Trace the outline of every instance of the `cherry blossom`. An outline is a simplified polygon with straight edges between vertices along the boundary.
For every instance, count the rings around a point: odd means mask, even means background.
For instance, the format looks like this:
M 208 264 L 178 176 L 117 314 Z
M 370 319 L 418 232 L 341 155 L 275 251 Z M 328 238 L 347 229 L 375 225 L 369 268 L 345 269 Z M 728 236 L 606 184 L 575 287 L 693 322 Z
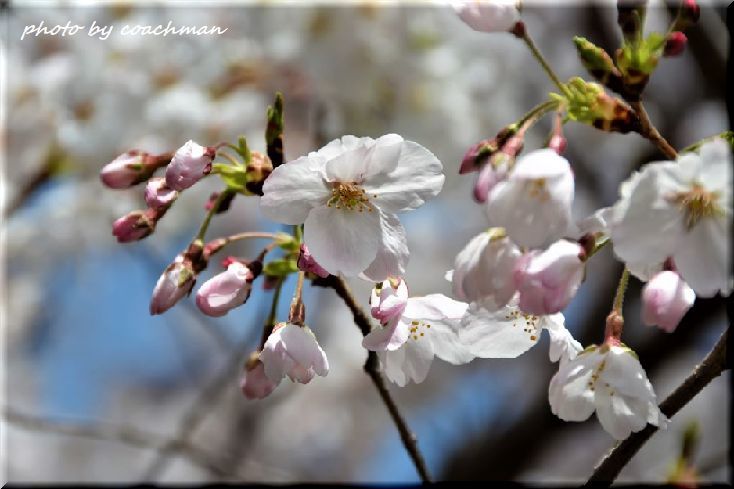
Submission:
M 100 177 L 103 184 L 112 189 L 123 189 L 128 188 L 146 179 L 155 168 L 149 168 L 144 165 L 144 154 L 137 151 L 132 151 L 121 154 L 103 168 L 100 173 Z
M 273 382 L 277 384 L 287 375 L 292 381 L 305 384 L 311 381 L 315 375 L 324 376 L 328 375 L 329 367 L 327 357 L 310 329 L 306 326 L 301 326 L 291 323 L 279 323 L 274 328 L 264 345 L 259 359 L 263 363 L 265 375 Z
M 648 423 L 665 429 L 668 420 L 659 410 L 653 388 L 635 355 L 628 347 L 606 345 L 594 346 L 586 349 L 568 362 L 562 362 L 558 371 L 551 380 L 549 387 L 549 400 L 552 412 L 565 421 L 585 421 L 595 410 L 598 419 L 604 429 L 619 441 L 626 438 L 633 432 L 641 431 Z
M 150 313 L 153 315 L 161 314 L 175 305 L 180 299 L 189 294 L 193 287 L 195 282 L 195 273 L 192 268 L 190 261 L 185 258 L 183 254 L 179 254 L 159 278 L 153 292 L 150 305 Z
M 178 192 L 172 189 L 167 186 L 165 178 L 161 177 L 151 178 L 146 185 L 145 194 L 145 199 L 146 203 L 150 208 L 158 210 L 168 209 L 176 199 L 178 196 Z
M 211 171 L 212 161 L 216 151 L 212 147 L 203 147 L 190 139 L 185 145 L 178 149 L 166 169 L 165 178 L 169 188 L 179 191 L 185 190 L 193 185 Z
M 329 273 L 353 276 L 360 274 L 373 281 L 380 281 L 390 276 L 402 276 L 408 259 L 408 252 L 405 232 L 395 213 L 413 210 L 440 192 L 444 181 L 441 162 L 429 151 L 415 142 L 405 141 L 400 135 L 390 134 L 376 139 L 347 136 L 334 140 L 319 150 L 278 167 L 265 181 L 260 206 L 266 216 L 276 221 L 288 224 L 304 224 L 304 242 L 315 260 Z
M 117 239 L 118 243 L 126 243 L 140 240 L 151 234 L 155 229 L 156 223 L 155 216 L 147 211 L 133 211 L 113 221 L 112 229 L 112 233 Z
M 551 149 L 545 148 L 528 153 L 518 159 L 508 178 L 496 184 L 489 195 L 486 207 L 487 215 L 492 226 L 504 227 L 508 236 L 519 246 L 530 248 L 542 248 L 567 235 L 572 224 L 571 215 L 571 206 L 574 194 L 574 178 L 568 161 Z
M 263 363 L 259 360 L 259 354 L 255 353 L 248 361 L 245 366 L 245 370 L 240 379 L 240 388 L 243 394 L 246 398 L 251 400 L 256 399 L 262 399 L 270 395 L 280 382 L 273 381 L 266 376 Z
M 204 283 L 199 289 L 196 296 L 196 302 L 199 308 L 204 314 L 214 317 L 224 316 L 230 310 L 243 304 L 250 296 L 254 274 L 242 263 L 238 261 L 232 261 L 225 271 L 216 275 Z
M 520 19 L 517 0 L 471 0 L 467 1 L 457 1 L 452 4 L 459 17 L 463 21 L 473 29 L 477 31 L 486 32 L 495 32 L 510 31 Z
M 729 256 L 732 214 L 732 155 L 730 146 L 724 140 L 716 139 L 701 146 L 699 154 L 687 153 L 680 155 L 676 161 L 651 162 L 625 182 L 620 189 L 620 200 L 615 204 L 611 226 L 611 235 L 615 253 L 635 275 L 644 280 L 661 270 L 666 259 L 672 257 L 679 274 L 698 296 L 711 297 L 720 291 L 724 295 L 729 295 L 733 283 Z
M 516 290 L 513 278 L 513 272 L 515 265 L 521 254 L 520 250 L 505 234 L 504 230 L 500 228 L 492 228 L 487 231 L 475 236 L 456 257 L 452 277 L 453 294 L 457 299 L 470 302 L 491 300 L 496 307 L 502 307 L 512 298 Z
M 578 243 L 565 240 L 559 240 L 543 251 L 535 250 L 524 254 L 516 263 L 513 278 L 519 293 L 519 307 L 523 312 L 538 315 L 554 314 L 564 309 L 575 295 L 584 275 L 584 250 Z
M 676 272 L 667 270 L 656 274 L 644 287 L 642 293 L 642 320 L 647 325 L 656 325 L 669 333 L 675 330 L 682 318 L 695 301 L 696 294 L 681 278 Z
M 441 294 L 433 294 L 421 297 L 407 297 L 407 288 L 402 280 L 395 287 L 388 281 L 383 282 L 378 289 L 373 290 L 371 302 L 373 316 L 379 319 L 382 323 L 363 339 L 363 347 L 377 352 L 388 379 L 400 386 L 404 386 L 411 380 L 419 384 L 425 379 L 435 356 L 455 365 L 466 363 L 475 358 L 459 340 L 458 329 L 459 323 L 467 308 L 467 304 L 453 300 Z
M 460 340 L 474 356 L 482 358 L 515 358 L 533 347 L 539 341 L 542 330 L 548 330 L 550 338 L 549 358 L 553 361 L 564 361 L 574 358 L 577 352 L 581 350 L 581 346 L 572 336 L 565 327 L 564 316 L 560 313 L 539 316 L 525 313 L 518 307 L 518 296 L 516 295 L 510 303 L 498 310 L 493 307 L 477 302 L 470 304 L 466 314 L 461 321 Z
M 329 276 L 329 272 L 323 269 L 313 258 L 306 245 L 302 243 L 300 246 L 299 255 L 297 262 L 297 267 L 301 270 L 313 273 L 322 278 L 325 278 Z

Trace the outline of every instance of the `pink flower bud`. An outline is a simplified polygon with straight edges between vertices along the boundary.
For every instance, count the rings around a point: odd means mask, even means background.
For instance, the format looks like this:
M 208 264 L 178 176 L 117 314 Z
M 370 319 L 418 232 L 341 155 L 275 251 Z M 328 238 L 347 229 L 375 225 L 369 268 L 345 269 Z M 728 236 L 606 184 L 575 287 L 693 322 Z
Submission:
M 302 327 L 291 323 L 279 323 L 274 328 L 264 345 L 260 357 L 266 375 L 272 382 L 279 382 L 287 375 L 292 381 L 304 384 L 310 382 L 315 375 L 324 376 L 328 375 L 329 367 L 327 357 L 309 328 L 305 326 Z
M 577 243 L 559 239 L 544 251 L 537 250 L 526 253 L 516 262 L 513 277 L 515 285 L 519 293 L 519 307 L 524 313 L 536 315 L 545 315 L 554 314 L 565 308 L 574 296 L 583 278 L 584 270 L 584 263 L 581 258 L 585 253 L 582 247 Z
M 278 384 L 269 379 L 265 374 L 263 363 L 259 359 L 259 354 L 255 352 L 248 361 L 245 367 L 245 371 L 240 380 L 240 387 L 243 394 L 248 400 L 259 399 L 263 399 L 271 394 Z
M 307 272 L 313 273 L 322 278 L 329 277 L 330 273 L 321 267 L 312 256 L 309 252 L 305 244 L 301 244 L 299 256 L 297 262 L 298 269 Z
M 178 197 L 178 192 L 169 188 L 166 184 L 165 178 L 161 177 L 149 179 L 145 192 L 145 200 L 147 204 L 151 209 L 162 210 L 167 210 Z
M 185 190 L 193 185 L 211 171 L 213 157 L 215 156 L 216 152 L 215 148 L 201 146 L 190 139 L 186 144 L 177 150 L 170 163 L 167 167 L 165 176 L 168 187 L 178 191 Z
M 111 162 L 104 166 L 100 173 L 100 177 L 103 184 L 112 189 L 125 189 L 130 187 L 147 179 L 154 170 L 144 164 L 145 154 L 136 150 L 133 150 L 120 155 Z
M 112 233 L 117 239 L 118 243 L 124 243 L 138 241 L 148 236 L 154 231 L 156 223 L 156 216 L 153 212 L 139 211 L 133 211 L 115 221 L 112 226 Z
M 561 135 L 555 135 L 551 137 L 549 142 L 548 147 L 554 150 L 557 154 L 561 155 L 565 151 L 567 144 L 566 138 Z
M 224 272 L 216 275 L 207 281 L 201 286 L 196 295 L 196 302 L 200 310 L 205 314 L 214 317 L 224 316 L 228 311 L 245 303 L 249 296 L 252 288 L 251 284 L 254 279 L 254 275 L 245 265 L 238 261 L 232 261 Z
M 406 283 L 402 278 L 396 283 L 388 279 L 380 284 L 378 288 L 373 288 L 370 299 L 371 315 L 383 325 L 400 319 L 407 305 L 409 293 Z
M 663 55 L 667 57 L 672 57 L 680 55 L 683 52 L 687 42 L 687 36 L 682 32 L 678 31 L 674 31 L 669 34 L 666 39 L 664 47 Z
M 695 293 L 681 278 L 675 271 L 663 271 L 656 274 L 644 287 L 642 293 L 642 320 L 647 326 L 656 325 L 667 332 L 673 332 L 685 314 L 695 301 Z
M 476 202 L 481 203 L 486 202 L 492 189 L 499 183 L 508 177 L 510 165 L 515 158 L 505 153 L 503 148 L 503 150 L 493 155 L 490 160 L 481 168 L 473 189 L 473 196 Z
M 683 0 L 681 14 L 685 19 L 693 23 L 697 22 L 700 16 L 700 8 L 696 1 L 697 0 Z
M 516 0 L 472 0 L 470 1 L 462 1 L 454 4 L 454 8 L 461 20 L 475 30 L 483 32 L 494 32 L 511 31 L 520 18 Z
M 496 140 L 490 139 L 485 139 L 471 146 L 466 152 L 462 160 L 459 170 L 459 174 L 464 174 L 476 171 L 481 167 L 484 159 L 479 157 L 485 156 L 488 157 L 497 149 L 494 145 Z
M 171 264 L 166 269 L 159 279 L 153 292 L 150 307 L 151 316 L 163 313 L 175 305 L 180 299 L 189 294 L 193 287 L 195 282 L 196 274 L 192 266 L 191 261 L 185 258 L 183 254 L 179 254 Z

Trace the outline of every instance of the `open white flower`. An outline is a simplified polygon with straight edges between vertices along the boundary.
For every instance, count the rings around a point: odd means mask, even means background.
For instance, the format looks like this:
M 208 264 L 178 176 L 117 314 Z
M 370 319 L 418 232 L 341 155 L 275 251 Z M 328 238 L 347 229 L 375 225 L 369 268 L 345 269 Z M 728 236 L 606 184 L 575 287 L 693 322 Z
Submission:
M 376 139 L 347 136 L 334 140 L 319 150 L 280 166 L 265 181 L 260 206 L 267 217 L 286 224 L 304 224 L 304 241 L 314 259 L 329 273 L 355 276 L 363 272 L 364 276 L 373 281 L 381 281 L 390 276 L 403 276 L 408 258 L 408 252 L 405 231 L 395 214 L 415 209 L 440 192 L 444 181 L 441 162 L 429 151 L 415 142 L 405 141 L 400 135 L 390 134 Z
M 603 428 L 617 440 L 625 439 L 633 432 L 640 431 L 649 423 L 664 429 L 667 425 L 667 419 L 658 408 L 654 391 L 642 367 L 633 352 L 624 346 L 605 345 L 588 348 L 568 362 L 562 362 L 558 371 L 551 380 L 549 387 L 549 400 L 552 412 L 565 421 L 585 421 L 595 411 Z
M 539 316 L 523 313 L 518 306 L 518 298 L 516 295 L 509 304 L 498 310 L 478 302 L 470 304 L 466 314 L 461 322 L 461 328 L 459 332 L 461 343 L 465 345 L 471 354 L 481 358 L 514 358 L 526 352 L 538 342 L 542 330 L 548 330 L 550 337 L 550 345 L 549 356 L 552 362 L 574 359 L 581 346 L 565 327 L 564 317 L 561 313 Z
M 451 3 L 460 19 L 476 31 L 487 32 L 495 32 L 510 31 L 520 19 L 517 0 L 458 0 Z
M 702 145 L 699 154 L 686 153 L 678 157 L 677 162 L 665 161 L 648 164 L 622 185 L 620 191 L 621 199 L 615 204 L 611 228 L 611 236 L 616 254 L 639 278 L 646 280 L 662 269 L 662 263 L 671 256 L 679 274 L 698 296 L 710 297 L 719 292 L 728 296 L 733 284 L 729 251 L 732 219 L 732 153 L 728 143 L 720 139 Z
M 515 265 L 521 254 L 520 250 L 505 234 L 504 230 L 500 228 L 492 228 L 487 231 L 475 236 L 456 257 L 451 281 L 454 296 L 460 300 L 470 302 L 491 300 L 496 307 L 502 307 L 512 298 L 516 290 L 513 278 L 513 272 Z
M 279 323 L 275 327 L 265 343 L 259 357 L 264 367 L 265 375 L 272 381 L 277 384 L 287 375 L 293 382 L 309 383 L 316 374 L 322 377 L 328 375 L 329 367 L 326 355 L 313 334 L 307 326 L 302 327 L 291 323 Z
M 498 183 L 489 194 L 486 210 L 491 225 L 505 228 L 507 235 L 519 246 L 530 248 L 542 248 L 567 235 L 572 226 L 571 207 L 574 195 L 574 178 L 568 161 L 551 149 L 546 148 L 533 151 L 519 158 L 507 179 Z
M 363 339 L 363 347 L 377 352 L 388 379 L 400 386 L 404 386 L 411 380 L 419 384 L 425 379 L 435 356 L 455 365 L 470 362 L 474 357 L 459 340 L 458 329 L 460 320 L 467 308 L 467 304 L 453 300 L 441 294 L 433 294 L 422 297 L 403 298 L 402 282 L 394 289 L 389 281 L 384 281 L 378 294 L 373 293 L 373 315 L 380 315 L 380 310 L 386 314 L 384 324 L 375 329 Z M 378 297 L 384 293 L 383 299 Z

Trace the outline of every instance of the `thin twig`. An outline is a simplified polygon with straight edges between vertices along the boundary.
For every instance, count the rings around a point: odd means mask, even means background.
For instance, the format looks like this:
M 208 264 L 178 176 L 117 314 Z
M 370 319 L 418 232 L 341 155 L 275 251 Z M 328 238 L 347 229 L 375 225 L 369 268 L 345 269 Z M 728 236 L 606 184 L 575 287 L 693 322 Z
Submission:
M 680 386 L 673 391 L 660 405 L 660 409 L 668 418 L 672 418 L 675 414 L 696 396 L 708 383 L 731 366 L 727 363 L 726 352 L 728 333 L 728 327 L 711 351 L 684 381 Z M 645 429 L 633 434 L 613 448 L 602 460 L 597 466 L 585 486 L 600 484 L 604 486 L 610 486 L 623 468 L 647 441 L 659 428 L 649 425 Z
M 677 152 L 659 132 L 652 123 L 641 101 L 637 101 L 635 102 L 630 102 L 630 105 L 637 114 L 640 120 L 641 126 L 640 134 L 655 144 L 660 151 L 667 157 L 674 160 L 677 156 Z
M 379 363 L 375 351 L 369 351 L 367 359 L 364 365 L 364 369 L 376 387 L 392 418 L 398 430 L 404 446 L 412 460 L 421 479 L 425 484 L 432 481 L 424 459 L 418 447 L 416 435 L 411 431 L 388 390 L 384 379 L 379 369 Z M 312 284 L 316 285 L 333 288 L 337 294 L 344 302 L 353 314 L 354 321 L 364 337 L 371 332 L 371 327 L 369 319 L 354 298 L 346 283 L 342 278 L 331 275 L 325 279 L 315 279 Z
M 22 413 L 7 406 L 4 411 L 4 420 L 20 428 L 38 432 L 58 434 L 100 440 L 113 441 L 140 448 L 151 449 L 159 449 L 164 446 L 171 446 L 170 450 L 186 457 L 192 462 L 217 476 L 229 478 L 237 476 L 221 466 L 218 459 L 185 439 L 169 439 L 128 426 L 118 426 L 106 424 L 85 424 L 58 421 L 46 419 L 42 417 Z

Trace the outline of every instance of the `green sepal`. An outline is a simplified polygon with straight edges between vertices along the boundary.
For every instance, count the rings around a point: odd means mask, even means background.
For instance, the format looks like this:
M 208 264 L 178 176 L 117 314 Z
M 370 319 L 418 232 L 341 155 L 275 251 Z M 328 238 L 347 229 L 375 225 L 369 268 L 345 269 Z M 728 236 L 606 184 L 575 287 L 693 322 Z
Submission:
M 247 179 L 247 172 L 245 167 L 221 163 L 216 163 L 212 165 L 212 173 L 218 174 L 227 187 L 227 189 L 247 195 L 251 195 L 252 193 L 246 189 Z
M 278 259 L 272 260 L 265 265 L 263 269 L 263 273 L 268 276 L 279 277 L 284 277 L 290 274 L 298 271 L 296 260 L 291 258 L 292 259 Z

